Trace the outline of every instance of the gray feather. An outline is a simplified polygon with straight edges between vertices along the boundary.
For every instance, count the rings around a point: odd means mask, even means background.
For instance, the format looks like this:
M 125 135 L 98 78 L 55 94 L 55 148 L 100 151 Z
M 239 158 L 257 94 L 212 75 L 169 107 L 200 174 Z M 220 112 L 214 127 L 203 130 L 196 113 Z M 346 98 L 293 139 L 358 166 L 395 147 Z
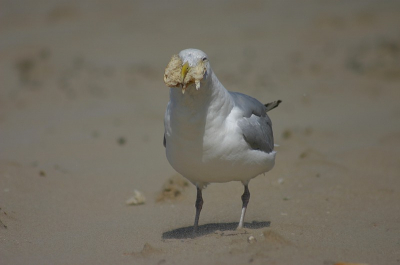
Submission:
M 266 112 L 278 106 L 281 101 L 277 101 L 264 105 L 254 98 L 240 93 L 231 93 L 232 97 L 235 103 L 235 106 L 239 107 L 243 112 L 243 118 L 238 121 L 238 125 L 241 129 L 243 134 L 244 139 L 249 145 L 252 149 L 257 150 L 263 151 L 269 153 L 274 150 L 274 141 L 272 127 L 272 123 Z
M 244 139 L 249 145 L 252 149 L 256 150 L 260 150 L 269 153 L 274 150 L 274 141 L 271 122 L 268 116 L 259 117 L 253 114 L 250 118 L 243 118 L 237 122 L 242 131 Z

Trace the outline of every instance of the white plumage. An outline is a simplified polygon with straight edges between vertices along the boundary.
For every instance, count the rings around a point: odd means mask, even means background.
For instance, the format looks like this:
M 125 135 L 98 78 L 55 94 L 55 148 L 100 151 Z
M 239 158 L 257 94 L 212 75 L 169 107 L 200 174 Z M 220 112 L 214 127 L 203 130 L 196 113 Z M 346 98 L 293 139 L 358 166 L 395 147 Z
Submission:
M 188 84 L 185 90 L 180 86 L 170 88 L 170 98 L 165 115 L 165 129 L 164 142 L 167 158 L 173 168 L 197 186 L 198 193 L 196 205 L 196 218 L 194 227 L 196 231 L 202 203 L 201 190 L 209 183 L 218 182 L 241 181 L 245 186 L 245 192 L 242 197 L 246 197 L 247 185 L 251 179 L 272 169 L 275 161 L 275 155 L 271 122 L 266 113 L 268 108 L 257 100 L 246 95 L 227 91 L 212 71 L 207 55 L 202 51 L 194 49 L 185 49 L 178 54 L 183 64 L 188 63 L 189 69 L 196 66 L 201 62 L 205 68 L 204 76 L 200 81 L 200 88 L 196 88 L 194 83 Z M 243 226 L 244 215 L 249 197 L 243 200 L 243 209 L 239 227 Z M 186 69 L 182 69 L 182 80 L 187 73 Z

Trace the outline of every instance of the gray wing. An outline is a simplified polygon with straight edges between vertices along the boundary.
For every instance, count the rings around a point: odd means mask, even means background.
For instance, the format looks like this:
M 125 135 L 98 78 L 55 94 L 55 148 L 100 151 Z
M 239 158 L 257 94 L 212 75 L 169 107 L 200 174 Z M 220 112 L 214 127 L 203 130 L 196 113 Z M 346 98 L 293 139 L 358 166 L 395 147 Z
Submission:
M 242 131 L 244 139 L 249 145 L 253 150 L 260 150 L 270 154 L 274 149 L 274 141 L 272 127 L 272 123 L 266 112 L 271 109 L 261 103 L 257 100 L 249 96 L 239 93 L 230 92 L 236 106 L 243 110 L 244 117 L 237 122 Z

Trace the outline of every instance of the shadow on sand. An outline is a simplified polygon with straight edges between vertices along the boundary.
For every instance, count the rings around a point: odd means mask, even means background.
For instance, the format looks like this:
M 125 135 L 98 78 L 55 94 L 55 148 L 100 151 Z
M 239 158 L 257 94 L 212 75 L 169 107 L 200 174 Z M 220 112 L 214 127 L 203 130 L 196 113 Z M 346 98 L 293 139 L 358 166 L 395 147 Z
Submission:
M 216 231 L 233 231 L 237 228 L 238 224 L 236 221 L 231 223 L 212 223 L 199 226 L 196 234 L 194 235 L 193 226 L 185 227 L 176 229 L 169 231 L 163 233 L 162 239 L 178 239 L 193 238 L 202 236 L 213 233 Z M 244 223 L 244 228 L 251 229 L 257 229 L 269 227 L 271 222 L 267 221 L 260 222 L 254 221 L 251 223 Z

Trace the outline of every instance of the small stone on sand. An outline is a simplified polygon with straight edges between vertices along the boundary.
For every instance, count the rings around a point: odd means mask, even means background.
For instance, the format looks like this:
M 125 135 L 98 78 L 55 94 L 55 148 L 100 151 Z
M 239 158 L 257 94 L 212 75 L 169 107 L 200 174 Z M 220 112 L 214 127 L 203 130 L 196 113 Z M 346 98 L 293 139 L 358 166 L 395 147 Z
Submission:
M 134 190 L 134 195 L 126 201 L 126 204 L 129 205 L 137 205 L 144 204 L 145 202 L 145 198 L 142 192 L 138 191 L 139 190 Z
M 256 238 L 253 236 L 249 236 L 247 242 L 248 240 L 248 243 L 252 244 L 257 242 Z

